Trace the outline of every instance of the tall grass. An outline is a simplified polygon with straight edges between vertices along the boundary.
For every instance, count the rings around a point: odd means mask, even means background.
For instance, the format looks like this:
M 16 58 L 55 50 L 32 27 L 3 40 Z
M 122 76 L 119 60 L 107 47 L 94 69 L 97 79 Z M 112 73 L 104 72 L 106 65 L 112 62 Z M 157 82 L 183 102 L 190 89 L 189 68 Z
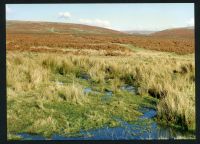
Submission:
M 87 101 L 87 99 L 86 97 L 88 96 L 85 94 L 84 95 L 83 87 L 81 85 L 75 84 L 71 84 L 73 85 L 61 86 L 58 88 L 58 92 L 59 96 L 65 100 L 70 102 L 74 102 L 78 104 L 84 104 L 82 103 Z
M 129 57 L 101 57 L 93 56 L 89 57 L 85 56 L 77 56 L 57 54 L 46 54 L 38 53 L 35 55 L 28 56 L 27 53 L 10 52 L 7 57 L 7 78 L 8 100 L 12 100 L 14 96 L 17 97 L 21 94 L 32 91 L 38 100 L 57 101 L 65 101 L 79 105 L 83 105 L 89 102 L 88 96 L 83 92 L 83 86 L 76 82 L 63 85 L 59 85 L 54 82 L 53 84 L 51 78 L 56 75 L 61 75 L 65 77 L 69 74 L 76 77 L 78 73 L 86 73 L 91 76 L 92 81 L 103 85 L 109 82 L 113 91 L 116 92 L 122 83 L 127 83 L 138 87 L 138 94 L 142 95 L 150 95 L 159 99 L 159 102 L 157 106 L 158 112 L 158 119 L 174 124 L 178 125 L 187 129 L 194 130 L 195 128 L 195 82 L 194 63 L 193 56 L 188 57 L 186 56 L 178 56 L 159 54 L 159 57 L 154 57 L 148 54 L 144 55 L 136 54 Z M 48 121 L 51 122 L 49 117 Z

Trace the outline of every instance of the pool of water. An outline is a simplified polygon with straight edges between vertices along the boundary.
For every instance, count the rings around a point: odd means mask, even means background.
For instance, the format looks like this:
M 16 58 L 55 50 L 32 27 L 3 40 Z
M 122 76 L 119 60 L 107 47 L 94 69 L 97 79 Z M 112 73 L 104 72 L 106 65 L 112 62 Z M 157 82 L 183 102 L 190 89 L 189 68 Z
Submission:
M 135 87 L 131 85 L 126 85 L 128 84 L 124 85 L 121 87 L 121 89 L 129 92 L 135 95 L 136 95 L 136 87 Z
M 83 89 L 85 90 L 83 90 L 85 94 L 91 93 L 96 94 L 100 94 L 100 92 L 96 91 L 89 87 L 85 88 Z
M 92 92 L 92 88 L 88 87 L 89 88 L 84 88 L 84 93 L 88 93 Z
M 101 128 L 97 129 L 93 129 L 86 131 L 81 130 L 77 135 L 79 136 L 69 137 L 68 137 L 56 134 L 52 135 L 49 139 L 54 140 L 130 140 L 137 139 L 135 140 L 148 139 L 173 139 L 179 136 L 184 137 L 194 137 L 193 135 L 183 131 L 179 131 L 175 129 L 169 127 L 165 127 L 160 125 L 153 119 L 156 115 L 157 114 L 155 109 L 148 108 L 142 107 L 144 108 L 139 109 L 139 111 L 144 114 L 138 118 L 135 122 L 129 123 L 119 118 L 113 118 L 120 123 L 120 126 L 115 127 L 111 127 L 105 126 Z M 48 139 L 44 137 L 40 135 L 33 135 L 26 133 L 20 133 L 16 135 L 18 135 L 22 137 L 22 139 L 27 140 L 31 139 L 32 140 L 45 140 Z M 112 99 L 113 93 L 112 91 L 106 90 L 103 95 L 101 100 L 104 102 L 108 102 Z M 136 88 L 132 86 L 128 85 L 125 85 L 120 88 L 123 90 L 125 90 L 135 95 L 136 91 Z M 92 90 L 92 88 L 88 87 L 84 89 L 84 93 L 100 93 L 100 92 Z
M 149 108 L 141 108 L 140 111 L 141 112 L 144 114 L 138 118 L 142 119 L 147 119 L 154 118 L 157 114 L 156 110 Z
M 120 123 L 120 126 L 116 127 L 112 127 L 105 126 L 101 128 L 97 129 L 93 129 L 86 131 L 81 131 L 78 133 L 76 133 L 80 136 L 71 137 L 67 137 L 55 134 L 51 136 L 52 137 L 48 139 L 55 140 L 131 140 L 135 139 L 139 140 L 144 139 L 173 139 L 177 137 L 177 136 L 192 137 L 187 133 L 182 131 L 178 131 L 172 128 L 168 127 L 164 127 L 160 125 L 155 121 L 152 118 L 156 116 L 156 112 L 154 109 L 144 108 L 140 110 L 145 113 L 143 113 L 143 114 L 138 120 L 131 124 L 118 118 L 114 118 Z M 19 136 L 26 140 L 30 139 L 33 140 L 43 140 L 47 139 L 42 136 L 38 135 L 32 135 L 25 133 L 20 133 Z
M 101 92 L 104 94 L 101 99 L 103 102 L 109 102 L 111 100 L 113 93 L 112 91 L 107 90 L 103 92 Z M 89 93 L 100 94 L 102 93 L 100 92 L 93 90 L 91 89 L 93 88 L 88 87 L 86 88 L 84 88 L 84 93 L 88 94 Z
M 112 91 L 105 91 L 103 96 L 101 100 L 104 102 L 109 102 L 111 100 L 113 93 Z

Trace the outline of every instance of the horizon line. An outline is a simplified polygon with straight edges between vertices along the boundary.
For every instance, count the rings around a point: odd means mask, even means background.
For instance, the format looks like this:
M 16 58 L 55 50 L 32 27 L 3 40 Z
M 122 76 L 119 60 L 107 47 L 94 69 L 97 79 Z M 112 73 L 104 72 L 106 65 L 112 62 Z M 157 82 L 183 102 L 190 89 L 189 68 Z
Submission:
M 175 27 L 171 27 L 163 29 L 158 30 L 146 29 L 141 30 L 133 29 L 126 30 L 122 30 L 111 28 L 98 26 L 86 24 L 80 23 L 63 22 L 61 21 L 53 21 L 37 20 L 27 20 L 11 19 L 6 19 L 6 23 L 8 21 L 13 21 L 28 22 L 37 22 L 46 23 L 44 22 L 49 23 L 53 23 L 68 24 L 73 24 L 82 25 L 101 28 L 112 30 L 115 31 L 124 32 L 128 32 L 133 31 L 137 32 L 144 31 L 148 31 L 157 32 L 171 29 L 186 28 L 191 28 L 189 27 L 194 28 L 196 27 L 194 26 L 187 26 L 177 27 L 179 26 Z

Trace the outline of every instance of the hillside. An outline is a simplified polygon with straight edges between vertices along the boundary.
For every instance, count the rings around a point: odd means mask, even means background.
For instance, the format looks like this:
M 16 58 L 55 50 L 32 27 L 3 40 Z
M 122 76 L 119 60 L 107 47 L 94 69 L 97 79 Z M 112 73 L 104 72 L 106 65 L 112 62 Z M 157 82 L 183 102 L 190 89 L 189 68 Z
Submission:
M 93 26 L 86 25 L 80 24 L 66 23 L 48 22 L 42 22 L 24 21 L 20 21 L 8 20 L 6 23 L 7 33 L 45 33 L 64 34 L 122 34 L 122 32 L 117 31 L 105 28 Z
M 162 37 L 177 38 L 188 38 L 193 39 L 194 37 L 194 27 L 185 27 L 183 28 L 179 28 L 169 29 L 153 33 L 153 34 L 150 35 L 152 36 Z
M 7 50 L 27 51 L 40 52 L 67 53 L 79 55 L 129 55 L 132 51 L 125 47 L 115 44 L 109 43 L 107 38 L 111 38 L 114 36 L 125 36 L 125 34 L 121 32 L 99 27 L 79 24 L 66 23 L 44 22 L 20 21 L 6 21 L 7 45 Z
M 186 54 L 194 52 L 194 37 L 192 34 L 194 30 L 190 28 L 186 29 L 177 29 L 161 31 L 154 34 L 148 35 L 133 35 L 109 29 L 98 27 L 78 24 L 66 23 L 39 22 L 17 21 L 6 21 L 6 36 L 7 50 L 33 51 L 36 52 L 52 52 L 67 53 L 89 55 L 102 55 L 109 56 L 126 55 L 131 55 L 135 51 L 130 46 L 153 50 L 168 52 L 174 52 L 180 54 Z

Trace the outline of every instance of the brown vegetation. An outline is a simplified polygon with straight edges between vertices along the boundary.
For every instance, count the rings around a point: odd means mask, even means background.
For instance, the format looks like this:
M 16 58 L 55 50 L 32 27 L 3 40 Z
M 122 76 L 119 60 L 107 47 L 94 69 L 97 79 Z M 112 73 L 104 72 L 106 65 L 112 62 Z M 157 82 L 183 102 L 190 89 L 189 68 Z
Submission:
M 185 28 L 179 28 L 169 29 L 158 32 L 151 34 L 152 36 L 163 37 L 168 37 L 179 38 L 183 38 L 194 39 L 194 28 L 192 27 L 187 27 Z
M 117 44 L 130 44 L 134 46 L 152 50 L 164 51 L 169 52 L 175 52 L 181 54 L 194 53 L 194 38 L 175 38 L 151 36 L 135 36 L 124 34 L 119 32 L 106 29 L 102 28 L 72 24 L 43 23 L 33 23 L 25 22 L 21 23 L 11 22 L 7 22 L 7 38 L 6 36 L 7 44 L 7 50 L 14 50 L 47 51 L 43 49 L 38 49 L 45 46 L 56 49 L 56 50 L 47 49 L 51 52 L 59 51 L 62 52 L 59 48 L 87 49 L 98 50 L 104 50 L 108 53 L 111 53 L 111 50 L 121 51 L 126 53 L 125 55 L 131 52 L 130 50 Z M 33 45 L 36 49 L 33 49 Z
M 43 23 L 34 23 L 28 22 L 18 23 L 14 22 L 10 23 L 8 21 L 6 38 L 7 50 L 7 109 L 8 133 L 17 132 L 24 132 L 42 134 L 47 136 L 53 133 L 63 134 L 63 133 L 73 133 L 77 131 L 100 127 L 110 122 L 109 126 L 115 126 L 119 124 L 112 120 L 110 116 L 118 116 L 126 121 L 133 121 L 141 114 L 137 111 L 140 106 L 149 106 L 146 100 L 150 99 L 154 100 L 157 111 L 157 120 L 173 125 L 177 125 L 186 130 L 195 130 L 196 126 L 195 121 L 195 73 L 194 54 L 186 55 L 180 55 L 169 53 L 150 51 L 145 49 L 173 52 L 180 54 L 194 53 L 194 39 L 182 38 L 176 38 L 149 36 L 135 36 L 123 34 L 115 31 L 94 27 L 74 25 L 70 25 L 73 29 L 69 28 L 69 24 Z M 132 96 L 119 88 L 125 84 L 136 86 L 137 96 Z M 106 90 L 113 91 L 112 101 L 108 104 L 104 104 L 100 99 Z M 96 90 L 102 94 L 85 94 L 84 89 L 88 87 Z M 86 81 L 81 78 L 82 73 L 91 77 Z M 70 53 L 67 57 L 64 53 Z M 75 54 L 76 56 L 70 55 Z

